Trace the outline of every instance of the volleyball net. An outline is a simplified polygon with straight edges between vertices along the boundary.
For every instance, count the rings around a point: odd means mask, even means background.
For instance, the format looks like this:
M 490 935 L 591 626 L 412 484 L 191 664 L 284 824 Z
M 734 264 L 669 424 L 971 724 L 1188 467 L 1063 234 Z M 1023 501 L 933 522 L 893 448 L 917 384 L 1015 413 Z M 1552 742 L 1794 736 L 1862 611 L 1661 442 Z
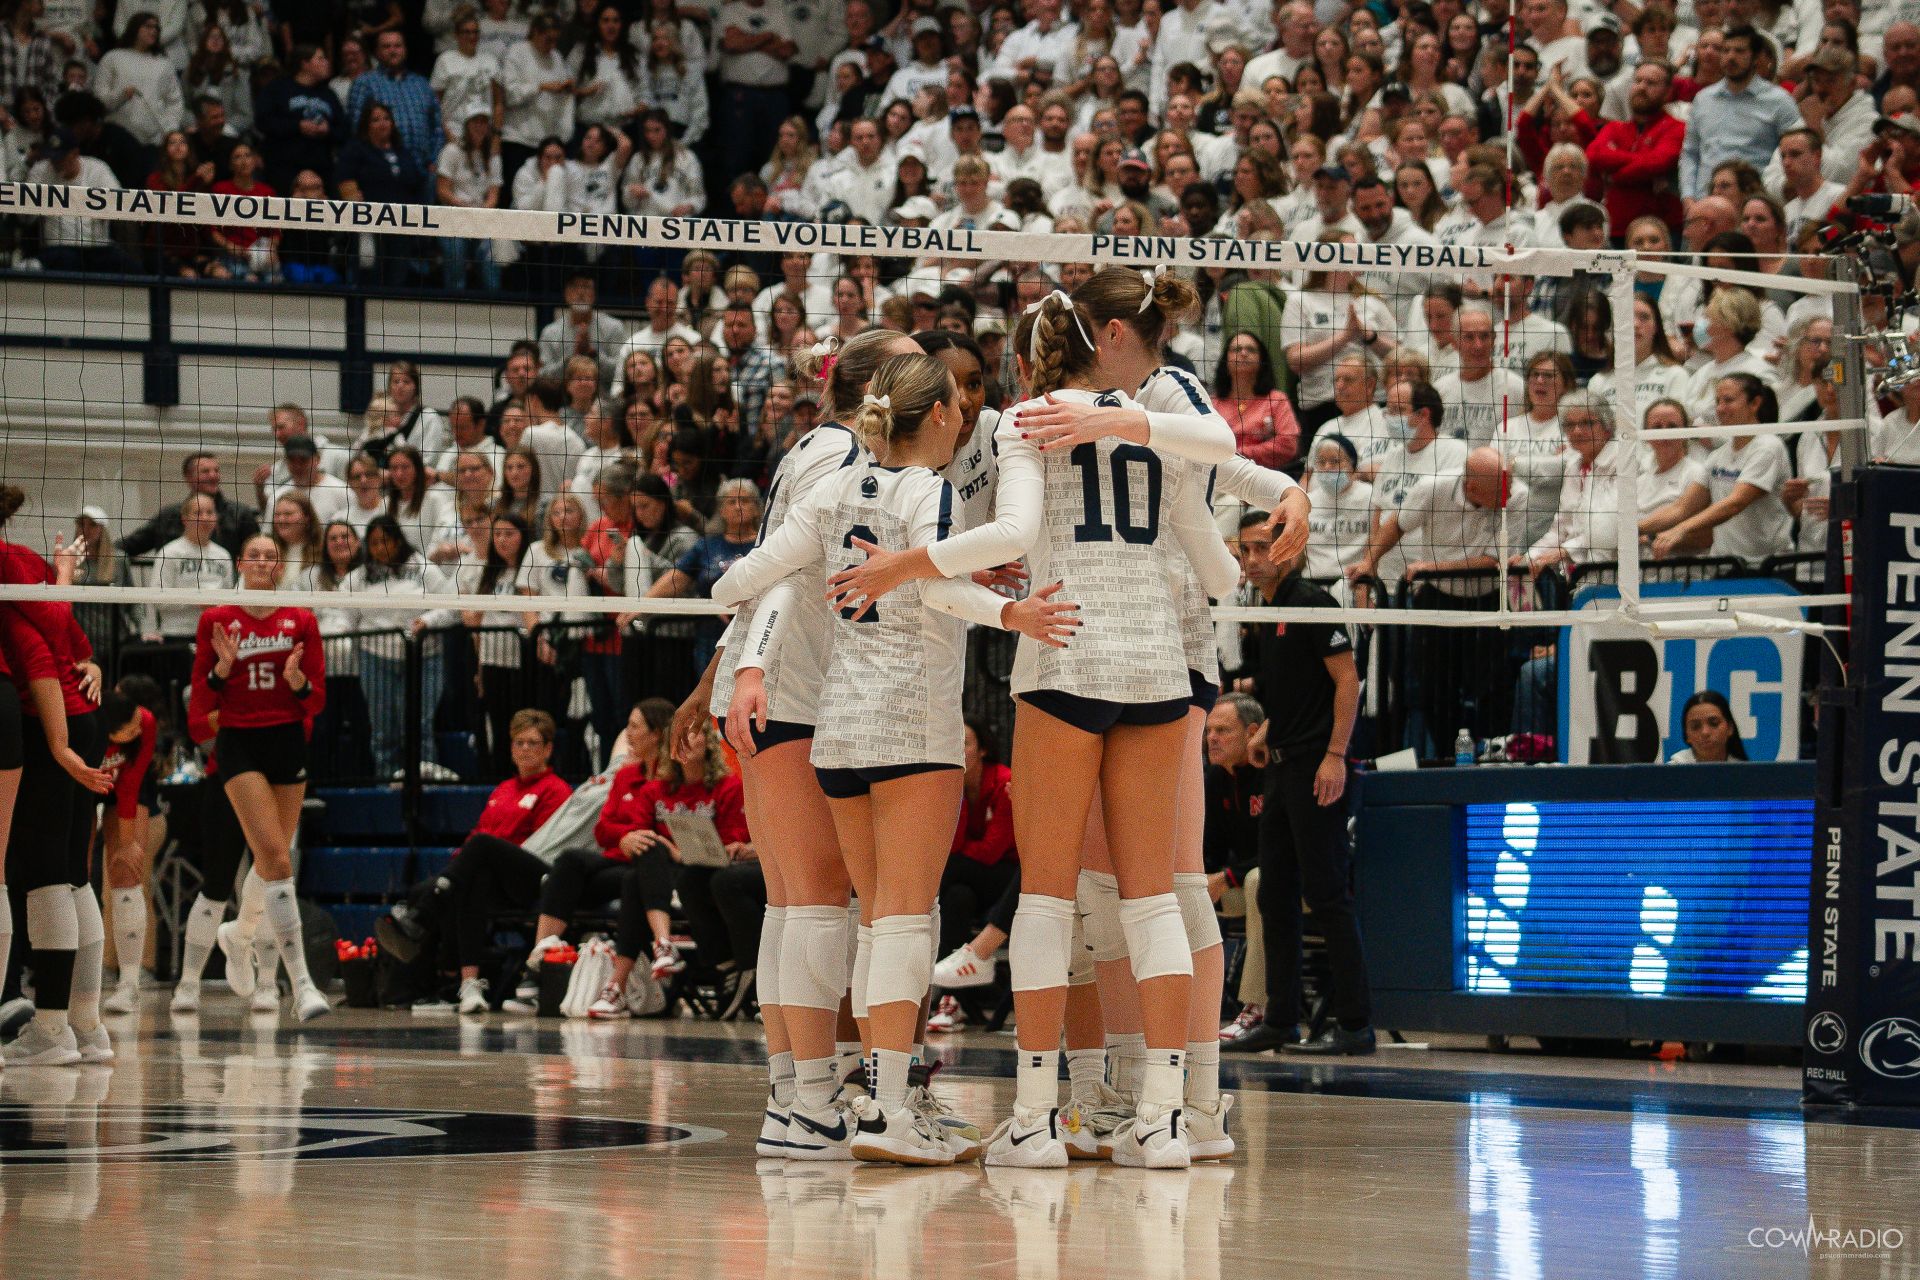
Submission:
M 1471 631 L 1592 627 L 1594 635 L 1727 635 L 1819 628 L 1810 609 L 1836 603 L 1815 563 L 1824 503 L 1785 493 L 1800 435 L 1868 429 L 1809 406 L 1827 361 L 1806 333 L 1854 288 L 1813 269 L 1773 275 L 1653 263 L 1626 252 L 1507 248 L 1497 228 L 1443 223 L 1432 236 L 1399 222 L 1322 224 L 1309 204 L 1294 212 L 1289 239 L 1231 211 L 1204 237 L 1133 234 L 1153 212 L 1125 202 L 1054 230 L 1028 230 L 997 201 L 883 226 L 419 206 L 0 183 L 17 248 L 1 283 L 0 477 L 29 494 L 9 536 L 44 550 L 82 526 L 95 542 L 74 587 L 4 587 L 0 599 L 46 594 L 128 614 L 148 640 L 201 606 L 256 598 L 234 591 L 235 538 L 255 523 L 283 544 L 282 600 L 379 630 L 421 615 L 508 614 L 500 595 L 529 592 L 547 617 L 715 615 L 700 576 L 750 540 L 778 457 L 819 418 L 819 386 L 794 365 L 817 338 L 878 327 L 962 332 L 978 346 L 989 408 L 1023 398 L 1008 338 L 1024 306 L 1103 267 L 1171 268 L 1194 279 L 1203 304 L 1167 344 L 1234 422 L 1244 457 L 1307 477 L 1316 512 L 1306 573 L 1336 592 L 1342 619 L 1370 631 Z M 1734 439 L 1788 455 L 1764 518 L 1646 533 L 1647 517 L 1741 460 Z M 1637 359 L 1635 335 L 1651 323 L 1709 347 L 1730 326 L 1743 336 L 1739 358 Z M 1322 620 L 1330 614 L 1271 609 L 1251 584 L 1215 609 L 1220 623 Z M 485 565 L 503 512 L 519 520 L 529 560 L 549 573 Z M 707 550 L 691 558 L 656 530 L 661 492 Z M 1768 397 L 1720 404 L 1716 372 L 1747 372 Z M 401 575 L 368 554 L 370 534 L 390 560 L 394 524 L 423 570 Z M 1222 536 L 1237 539 L 1245 506 L 1217 494 Z M 1119 478 L 1099 500 L 1140 506 L 1145 488 Z M 1782 592 L 1703 587 L 1753 578 L 1782 583 Z M 590 532 L 603 514 L 619 516 L 616 537 Z M 584 572 L 566 572 L 585 533 Z

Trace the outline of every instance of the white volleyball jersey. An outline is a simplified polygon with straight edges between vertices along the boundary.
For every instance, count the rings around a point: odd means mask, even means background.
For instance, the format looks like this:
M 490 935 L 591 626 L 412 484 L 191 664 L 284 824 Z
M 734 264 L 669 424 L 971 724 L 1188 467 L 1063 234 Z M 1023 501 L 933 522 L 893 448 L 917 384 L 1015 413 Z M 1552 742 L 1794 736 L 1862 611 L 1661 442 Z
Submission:
M 1183 646 L 1189 668 L 1216 685 L 1219 681 L 1218 649 L 1207 594 L 1192 563 L 1184 555 L 1174 559 Z M 1206 505 L 1210 510 L 1215 490 L 1268 511 L 1288 489 L 1298 487 L 1290 477 L 1237 456 L 1215 468 L 1184 462 L 1206 495 Z M 1149 375 L 1138 390 L 1139 403 L 1149 412 L 1219 417 L 1209 394 L 1195 376 L 1174 366 L 1162 366 Z
M 1000 419 L 998 411 L 988 408 L 982 410 L 968 439 L 961 441 L 950 464 L 942 474 L 954 488 L 958 509 L 956 528 L 973 528 L 987 522 L 992 511 L 996 465 L 994 438 Z
M 1063 581 L 1062 599 L 1077 602 L 1084 627 L 1064 651 L 1022 638 L 1010 684 L 1014 693 L 1045 689 L 1129 704 L 1185 698 L 1189 690 L 1171 562 L 1184 551 L 1196 563 L 1231 563 L 1206 511 L 1204 487 L 1157 449 L 1109 438 L 1042 454 L 1014 428 L 1019 406 L 1004 414 L 996 439 L 998 455 L 994 521 L 930 551 L 940 571 L 954 578 L 1025 555 L 1035 586 Z M 1062 389 L 1054 399 L 1138 409 L 1138 403 L 1118 393 Z M 1205 585 L 1225 594 L 1234 581 L 1218 586 L 1217 572 Z
M 770 720 L 811 725 L 817 723 L 818 694 L 823 681 L 832 630 L 832 613 L 826 602 L 824 574 L 815 572 L 780 585 L 778 594 L 755 602 L 747 623 L 730 627 L 708 707 L 714 716 L 726 716 L 732 700 L 735 670 L 742 664 L 763 668 Z M 865 452 L 851 430 L 831 421 L 813 428 L 780 462 L 767 494 L 758 545 L 774 535 L 793 511 L 826 480 L 861 460 Z
M 915 580 L 890 593 L 856 621 L 851 607 L 833 616 L 831 654 L 825 673 L 810 760 L 822 768 L 869 768 L 926 763 L 963 764 L 961 696 L 965 662 L 964 626 L 959 617 L 928 606 L 928 596 L 988 596 L 984 609 L 996 616 L 1005 600 L 970 582 Z M 833 473 L 806 500 L 791 507 L 781 527 L 715 584 L 714 597 L 723 603 L 768 592 L 781 579 L 816 578 L 864 561 L 865 554 L 852 546 L 856 537 L 896 552 L 941 541 L 951 533 L 957 504 L 952 485 L 925 467 L 886 468 L 869 462 Z

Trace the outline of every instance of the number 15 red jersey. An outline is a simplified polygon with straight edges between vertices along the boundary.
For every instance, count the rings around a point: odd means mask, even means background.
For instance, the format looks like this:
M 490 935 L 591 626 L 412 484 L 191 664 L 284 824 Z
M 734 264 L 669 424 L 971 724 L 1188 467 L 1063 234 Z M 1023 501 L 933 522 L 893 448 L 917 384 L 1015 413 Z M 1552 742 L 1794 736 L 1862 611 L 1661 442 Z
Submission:
M 318 715 L 325 703 L 325 668 L 323 644 L 313 613 L 299 608 L 280 608 L 259 619 L 237 605 L 207 608 L 199 618 L 191 690 L 192 712 L 219 711 L 221 729 L 259 728 L 308 721 Z M 220 689 L 212 690 L 207 681 L 218 660 L 211 637 L 214 627 L 230 630 L 237 624 L 239 654 Z M 303 646 L 299 664 L 307 680 L 306 696 L 297 696 L 286 682 L 283 669 L 295 645 Z

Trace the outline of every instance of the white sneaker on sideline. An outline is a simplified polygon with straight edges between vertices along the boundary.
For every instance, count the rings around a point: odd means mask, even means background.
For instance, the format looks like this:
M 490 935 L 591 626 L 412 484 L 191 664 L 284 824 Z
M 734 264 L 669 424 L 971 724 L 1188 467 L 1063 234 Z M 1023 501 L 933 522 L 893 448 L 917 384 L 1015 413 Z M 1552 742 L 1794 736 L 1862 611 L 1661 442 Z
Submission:
M 1012 1115 L 995 1130 L 985 1156 L 985 1164 L 1024 1168 L 1066 1168 L 1069 1161 L 1067 1150 L 1059 1135 L 1058 1112 L 1054 1108 L 1026 1110 L 1016 1106 Z
M 851 1161 L 853 1157 L 850 1147 L 856 1123 L 848 1103 L 838 1097 L 818 1111 L 809 1110 L 797 1102 L 788 1110 L 787 1147 L 783 1154 L 790 1160 L 809 1161 Z
M 313 983 L 309 982 L 297 987 L 294 993 L 294 1004 L 297 1020 L 303 1023 L 331 1013 L 333 1008 L 326 996 Z
M 1131 1124 L 1123 1126 L 1113 1135 L 1112 1162 L 1119 1166 L 1160 1169 L 1184 1169 L 1191 1166 L 1191 1153 L 1186 1134 L 1184 1108 L 1142 1103 Z
M 855 1101 L 851 1107 L 856 1129 L 850 1145 L 854 1158 L 861 1161 L 918 1166 L 944 1166 L 954 1164 L 954 1153 L 936 1124 L 916 1114 L 905 1105 L 888 1111 L 875 1098 L 867 1097 Z
M 222 923 L 217 930 L 217 941 L 226 963 L 226 980 L 234 994 L 246 999 L 252 995 L 257 985 L 257 973 L 250 939 L 242 937 L 239 924 L 236 920 Z
M 170 1013 L 198 1013 L 200 1006 L 200 984 L 199 980 L 187 981 L 177 982 L 169 1004 Z
M 770 1093 L 765 1106 L 763 1123 L 755 1148 L 756 1157 L 768 1159 L 784 1158 L 788 1153 L 787 1133 L 788 1129 L 788 1110 L 777 1102 Z
M 88 1033 L 73 1032 L 81 1063 L 92 1064 L 109 1064 L 115 1060 L 115 1052 L 107 1029 L 102 1025 L 97 1025 Z
M 947 990 L 955 990 L 990 985 L 996 976 L 998 963 L 997 957 L 980 957 L 971 948 L 969 942 L 937 961 L 932 973 L 931 986 Z
M 56 1034 L 48 1032 L 43 1023 L 35 1021 L 29 1023 L 13 1041 L 0 1050 L 0 1059 L 9 1067 L 54 1066 L 76 1065 L 82 1061 L 75 1034 L 69 1025 Z
M 599 995 L 588 1010 L 588 1018 L 595 1020 L 616 1020 L 630 1018 L 631 1012 L 626 1001 L 625 984 L 610 979 L 603 987 Z
M 1192 1160 L 1196 1162 L 1226 1160 L 1235 1153 L 1236 1145 L 1233 1138 L 1227 1132 L 1227 1119 L 1235 1101 L 1232 1095 L 1222 1093 L 1211 1109 L 1189 1103 L 1185 1110 L 1188 1143 Z
M 651 973 L 656 981 L 683 972 L 685 968 L 685 962 L 674 943 L 666 939 L 660 939 L 654 943 L 652 952 Z
M 115 1015 L 133 1014 L 140 1004 L 140 989 L 137 983 L 124 982 L 117 985 L 114 990 L 103 999 L 101 1008 L 104 1014 Z
M 462 980 L 457 999 L 457 1011 L 461 1014 L 487 1014 L 490 1010 L 490 1004 L 487 980 L 476 977 Z

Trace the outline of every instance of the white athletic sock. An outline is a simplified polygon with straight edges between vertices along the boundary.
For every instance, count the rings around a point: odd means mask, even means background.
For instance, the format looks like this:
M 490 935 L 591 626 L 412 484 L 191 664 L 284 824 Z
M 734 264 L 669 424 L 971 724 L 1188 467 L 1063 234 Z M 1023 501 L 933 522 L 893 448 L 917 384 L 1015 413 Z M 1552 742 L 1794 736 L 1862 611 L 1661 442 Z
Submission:
M 1111 1072 L 1110 1081 L 1112 1088 L 1124 1093 L 1131 1093 L 1139 1088 L 1139 1064 L 1145 1052 L 1145 1033 L 1114 1033 L 1107 1036 L 1107 1058 Z
M 145 941 L 148 927 L 147 905 L 144 890 L 138 886 L 111 890 L 114 943 L 119 985 L 125 988 L 137 988 L 141 980 Z
M 1071 1098 L 1080 1101 L 1089 1101 L 1098 1093 L 1098 1085 L 1104 1081 L 1107 1054 L 1104 1048 L 1068 1050 L 1066 1056 Z
M 1018 1053 L 1016 1084 L 1016 1107 L 1027 1111 L 1052 1109 L 1058 1105 L 1058 1092 L 1059 1050 L 1033 1051 L 1022 1049 Z
M 69 1006 L 69 1022 L 78 1034 L 90 1034 L 99 1024 L 99 1010 L 103 976 L 102 972 L 105 944 L 105 928 L 98 900 L 90 884 L 71 888 L 78 929 L 78 936 Z
M 875 1099 L 883 1109 L 890 1110 L 904 1107 L 909 1084 L 908 1075 L 912 1062 L 911 1055 L 899 1051 L 876 1049 L 874 1056 Z
M 794 1099 L 796 1074 L 795 1059 L 791 1050 L 769 1055 L 769 1085 L 771 1097 L 780 1106 L 790 1106 Z
M 214 900 L 202 894 L 196 897 L 185 927 L 181 982 L 196 984 L 200 982 L 212 950 L 216 943 L 216 935 L 228 904 L 225 900 Z
M 1177 1108 L 1184 1100 L 1186 1053 L 1184 1049 L 1168 1049 L 1148 1048 L 1141 1068 L 1138 1099 L 1140 1104 Z
M 844 1042 L 836 1040 L 833 1061 L 836 1082 L 843 1080 L 857 1067 L 862 1065 L 862 1044 L 858 1041 Z
M 267 924 L 277 938 L 281 959 L 296 992 L 311 984 L 304 951 L 302 930 L 293 881 L 289 879 L 263 883 L 265 891 L 265 915 Z
M 254 935 L 252 946 L 253 961 L 255 965 L 257 986 L 268 989 L 277 989 L 277 980 L 280 961 L 277 938 L 269 931 L 263 929 Z
M 251 865 L 242 882 L 236 913 L 240 936 L 250 938 L 258 932 L 263 915 L 266 909 L 266 887 L 267 883 Z
M 1211 1109 L 1220 1097 L 1219 1074 L 1221 1043 L 1216 1039 L 1209 1041 L 1189 1042 L 1186 1051 L 1186 1075 L 1185 1097 L 1190 1104 Z
M 828 1106 L 834 1099 L 842 1077 L 836 1066 L 836 1058 L 795 1060 L 795 1088 L 797 1104 L 803 1109 L 816 1112 Z

